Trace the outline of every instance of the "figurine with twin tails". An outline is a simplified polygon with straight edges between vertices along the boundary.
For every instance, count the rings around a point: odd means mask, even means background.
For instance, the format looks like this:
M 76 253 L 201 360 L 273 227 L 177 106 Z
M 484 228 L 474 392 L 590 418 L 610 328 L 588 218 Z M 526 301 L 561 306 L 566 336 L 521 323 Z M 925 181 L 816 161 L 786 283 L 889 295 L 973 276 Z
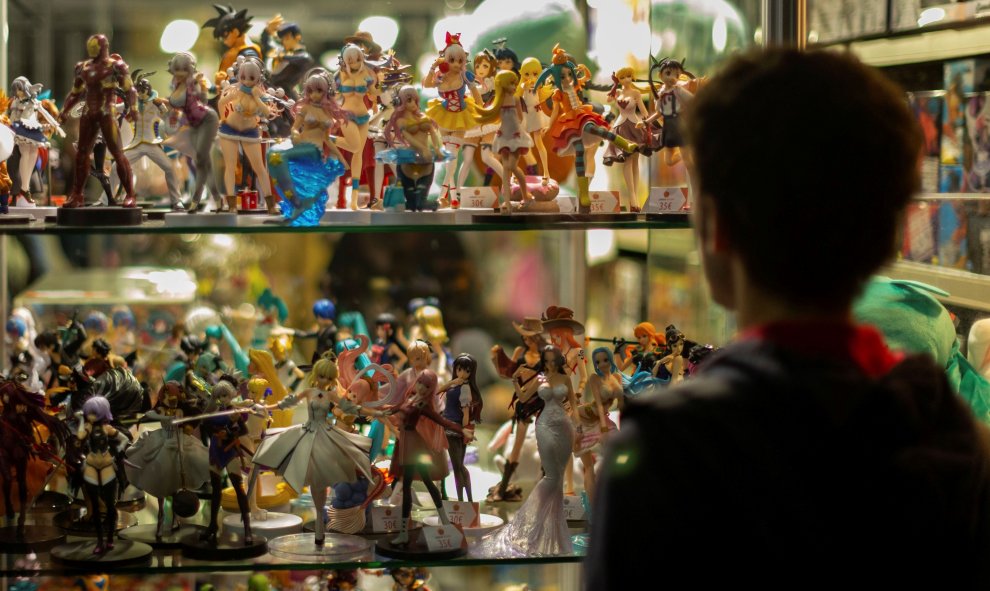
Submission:
M 479 109 L 474 118 L 483 125 L 493 122 L 500 122 L 492 147 L 502 161 L 503 174 L 499 209 L 502 214 L 511 214 L 511 179 L 513 175 L 517 178 L 524 202 L 531 198 L 526 187 L 525 171 L 520 167 L 520 159 L 526 155 L 533 146 L 533 140 L 524 125 L 526 104 L 517 96 L 519 76 L 510 70 L 499 71 L 495 77 L 494 88 L 494 97 L 490 105 Z

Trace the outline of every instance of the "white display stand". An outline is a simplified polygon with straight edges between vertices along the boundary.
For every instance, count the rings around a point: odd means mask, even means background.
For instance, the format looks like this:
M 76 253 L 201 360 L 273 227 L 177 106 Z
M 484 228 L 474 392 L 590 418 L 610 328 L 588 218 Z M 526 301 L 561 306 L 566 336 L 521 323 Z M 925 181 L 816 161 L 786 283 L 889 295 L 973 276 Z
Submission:
M 352 209 L 327 209 L 321 219 L 321 223 L 336 224 L 359 225 L 364 225 L 372 223 L 372 214 L 377 212 L 370 211 L 366 209 L 350 210 Z
M 446 210 L 414 212 L 398 211 L 375 211 L 371 212 L 371 223 L 374 225 L 429 225 L 452 224 L 456 223 L 457 219 L 456 210 Z
M 303 529 L 303 519 L 295 514 L 273 512 L 269 511 L 264 518 L 251 517 L 251 528 L 253 536 L 261 536 L 270 540 L 279 536 L 302 533 Z M 224 534 L 231 533 L 240 536 L 245 532 L 240 513 L 226 513 L 222 520 Z
M 239 217 L 248 217 L 232 213 L 196 213 L 192 214 L 184 212 L 178 212 L 165 214 L 164 219 L 165 226 L 172 227 L 201 228 L 208 227 L 236 227 L 238 224 Z
M 31 207 L 9 206 L 9 215 L 25 215 L 30 216 L 39 221 L 44 221 L 47 216 L 53 216 L 57 215 L 57 207 L 51 206 L 37 206 Z

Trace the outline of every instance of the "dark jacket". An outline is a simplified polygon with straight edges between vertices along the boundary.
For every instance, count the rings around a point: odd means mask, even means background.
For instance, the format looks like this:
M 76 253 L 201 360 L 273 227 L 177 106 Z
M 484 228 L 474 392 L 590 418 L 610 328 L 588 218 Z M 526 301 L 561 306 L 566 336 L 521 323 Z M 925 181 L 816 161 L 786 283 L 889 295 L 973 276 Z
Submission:
M 753 581 L 762 587 L 816 588 L 830 586 L 861 588 L 872 583 L 891 589 L 937 583 L 938 588 L 990 588 L 990 475 L 987 438 L 961 399 L 951 391 L 943 373 L 927 358 L 908 358 L 872 378 L 850 358 L 807 356 L 767 341 L 746 340 L 714 353 L 698 377 L 629 405 L 607 450 L 593 510 L 591 547 L 585 563 L 586 590 L 649 588 L 712 588 L 710 582 L 733 585 Z

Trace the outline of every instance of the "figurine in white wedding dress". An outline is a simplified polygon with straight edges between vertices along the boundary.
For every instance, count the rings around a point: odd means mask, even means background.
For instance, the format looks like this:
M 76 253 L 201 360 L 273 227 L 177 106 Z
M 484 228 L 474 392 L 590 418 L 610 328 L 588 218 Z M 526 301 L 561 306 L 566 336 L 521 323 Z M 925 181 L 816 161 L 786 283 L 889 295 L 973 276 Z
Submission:
M 538 394 L 546 404 L 536 421 L 536 439 L 545 474 L 509 523 L 501 529 L 483 540 L 479 546 L 477 553 L 485 557 L 551 556 L 572 553 L 572 545 L 563 508 L 563 479 L 565 466 L 570 462 L 574 440 L 574 429 L 564 405 L 567 400 L 571 409 L 577 408 L 577 403 L 570 379 L 565 372 L 565 360 L 559 348 L 549 345 L 542 350 L 540 385 Z

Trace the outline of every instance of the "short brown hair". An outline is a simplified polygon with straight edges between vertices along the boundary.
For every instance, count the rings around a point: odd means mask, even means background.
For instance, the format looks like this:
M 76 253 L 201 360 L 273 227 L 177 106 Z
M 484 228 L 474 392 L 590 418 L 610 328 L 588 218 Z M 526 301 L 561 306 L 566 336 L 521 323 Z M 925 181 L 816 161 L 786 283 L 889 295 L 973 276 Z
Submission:
M 907 107 L 903 92 L 878 72 L 850 55 L 827 51 L 801 52 L 787 48 L 751 52 L 734 58 L 698 94 L 685 111 L 685 129 L 696 172 L 694 183 L 697 194 L 712 198 L 719 219 L 754 282 L 786 300 L 831 308 L 848 306 L 866 279 L 892 254 L 901 213 L 920 184 L 918 166 L 922 134 Z

